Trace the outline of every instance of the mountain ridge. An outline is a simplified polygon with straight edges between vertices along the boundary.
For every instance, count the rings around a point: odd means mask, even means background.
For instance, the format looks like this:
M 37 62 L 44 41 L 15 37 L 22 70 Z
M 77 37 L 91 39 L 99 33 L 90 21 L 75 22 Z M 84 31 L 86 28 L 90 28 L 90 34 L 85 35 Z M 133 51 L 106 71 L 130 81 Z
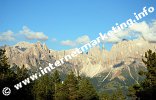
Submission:
M 138 73 L 140 69 L 145 69 L 143 62 L 142 64 L 142 59 L 144 55 L 145 52 L 149 49 L 156 51 L 156 45 L 155 43 L 151 43 L 142 39 L 137 39 L 139 40 L 135 40 L 123 41 L 113 45 L 111 50 L 107 51 L 104 47 L 97 46 L 92 48 L 86 53 L 80 54 L 76 57 L 67 62 L 59 68 L 58 69 L 62 72 L 66 73 L 70 70 L 73 70 L 75 74 L 85 75 L 86 76 L 91 78 L 96 77 L 98 77 L 104 73 L 105 73 L 105 76 L 102 76 L 103 79 L 99 81 L 103 81 L 107 80 L 111 81 L 117 78 L 118 79 L 122 81 L 126 81 L 127 77 L 132 78 L 137 84 L 139 79 L 138 78 L 139 76 L 134 73 L 134 72 Z M 5 46 L 4 49 L 6 50 L 6 54 L 8 58 L 8 60 L 11 66 L 15 64 L 19 66 L 23 66 L 23 65 L 28 69 L 36 69 L 42 66 L 42 67 L 47 66 L 49 62 L 54 64 L 55 60 L 59 59 L 70 53 L 75 49 L 58 51 L 48 49 L 48 47 L 40 42 L 34 43 L 20 42 L 13 46 Z M 124 74 L 126 71 L 128 75 Z M 138 77 L 133 77 L 136 76 Z

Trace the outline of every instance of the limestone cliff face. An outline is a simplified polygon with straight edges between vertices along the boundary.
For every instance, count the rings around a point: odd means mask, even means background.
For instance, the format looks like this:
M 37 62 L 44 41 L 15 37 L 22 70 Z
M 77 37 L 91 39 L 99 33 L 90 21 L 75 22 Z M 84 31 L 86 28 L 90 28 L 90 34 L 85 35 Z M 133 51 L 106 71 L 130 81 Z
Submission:
M 68 62 L 68 65 L 65 66 L 60 68 L 62 70 L 72 70 L 77 74 L 81 74 L 85 75 L 89 77 L 94 77 L 99 75 L 103 73 L 105 73 L 104 79 L 103 80 L 109 79 L 110 80 L 117 78 L 121 80 L 125 80 L 127 76 L 126 77 L 125 71 L 129 76 L 135 80 L 136 80 L 133 74 L 132 76 L 132 74 L 135 70 L 136 72 L 141 68 L 145 68 L 142 66 L 144 66 L 141 60 L 145 52 L 149 49 L 156 51 L 156 44 L 152 43 L 149 43 L 149 42 L 142 39 L 138 40 L 123 41 L 119 43 L 113 45 L 112 49 L 109 52 L 105 49 L 98 46 L 90 49 L 87 53 L 80 54 L 76 57 Z M 30 69 L 35 68 L 33 67 L 37 68 L 40 66 L 47 66 L 48 62 L 52 63 L 56 60 L 61 58 L 68 54 L 69 54 L 75 49 L 58 51 L 54 50 L 49 50 L 46 44 L 42 44 L 39 42 L 33 44 L 25 42 L 21 42 L 13 46 L 7 46 L 5 47 L 6 51 L 6 54 L 9 59 L 9 62 L 12 66 L 13 62 L 19 66 L 25 65 L 26 68 Z M 70 69 L 69 67 L 66 66 L 70 66 Z
M 45 66 L 49 62 L 53 63 L 55 59 L 54 59 L 52 55 L 50 55 L 50 52 L 46 45 L 44 43 L 43 45 L 39 42 L 38 42 L 34 44 L 29 43 L 25 42 L 21 42 L 11 47 L 7 46 L 5 47 L 6 53 L 6 54 L 9 59 L 8 59 L 10 64 L 12 65 L 14 63 L 21 67 L 21 66 L 26 65 L 24 66 L 28 69 L 31 69 L 33 67 Z
M 97 76 L 102 73 L 107 73 L 108 77 L 110 77 L 110 81 L 111 80 L 117 77 L 117 78 L 122 79 L 126 79 L 126 76 L 121 75 L 123 74 L 122 71 L 127 72 L 127 73 L 131 78 L 135 78 L 131 74 L 135 71 L 131 72 L 131 70 L 135 70 L 136 74 L 140 69 L 144 69 L 145 68 L 143 63 L 141 59 L 143 58 L 145 52 L 150 49 L 154 51 L 156 51 L 156 44 L 152 43 L 149 43 L 149 42 L 142 39 L 140 39 L 138 40 L 123 41 L 119 43 L 113 45 L 112 49 L 109 51 L 108 51 L 103 48 L 97 47 L 99 46 L 90 49 L 88 52 L 88 53 L 81 54 L 77 57 L 69 61 L 71 63 L 78 67 L 76 67 L 76 73 L 77 71 L 81 74 L 83 74 L 89 77 L 92 77 Z M 67 54 L 71 54 L 69 53 L 73 50 L 68 50 L 66 51 L 52 51 L 52 54 L 54 54 L 54 57 L 59 59 L 60 58 Z M 124 75 L 126 75 L 125 73 Z M 105 78 L 107 78 L 106 76 Z M 118 74 L 115 74 L 116 73 Z

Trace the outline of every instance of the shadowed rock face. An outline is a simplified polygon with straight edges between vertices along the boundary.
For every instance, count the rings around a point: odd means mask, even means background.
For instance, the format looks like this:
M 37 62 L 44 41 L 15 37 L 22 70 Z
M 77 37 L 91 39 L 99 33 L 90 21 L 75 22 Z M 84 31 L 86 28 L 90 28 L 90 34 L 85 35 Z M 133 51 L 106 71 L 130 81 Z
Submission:
M 76 73 L 90 77 L 94 77 L 104 73 L 107 75 L 106 79 L 108 78 L 111 80 L 117 78 L 121 80 L 125 80 L 127 76 L 125 75 L 127 74 L 131 77 L 133 77 L 131 70 L 133 71 L 137 71 L 144 66 L 141 60 L 145 52 L 149 49 L 153 50 L 154 52 L 156 49 L 156 44 L 154 43 L 150 43 L 142 39 L 138 40 L 128 41 L 123 41 L 119 43 L 113 45 L 112 49 L 109 51 L 103 48 L 100 48 L 99 46 L 91 48 L 88 52 L 86 55 L 86 53 L 80 54 L 79 55 L 68 62 L 66 62 L 63 66 L 59 68 L 60 71 L 67 72 L 68 70 L 72 70 Z M 37 68 L 41 66 L 43 67 L 47 66 L 49 62 L 54 64 L 54 61 L 63 57 L 68 54 L 70 54 L 73 50 L 74 49 L 68 50 L 57 51 L 53 50 L 49 50 L 46 44 L 42 44 L 39 42 L 33 44 L 25 42 L 20 42 L 13 46 L 5 46 L 6 52 L 7 57 L 9 58 L 9 62 L 11 65 L 16 64 L 19 66 L 26 65 L 24 66 L 28 69 Z M 124 73 L 127 72 L 126 74 Z

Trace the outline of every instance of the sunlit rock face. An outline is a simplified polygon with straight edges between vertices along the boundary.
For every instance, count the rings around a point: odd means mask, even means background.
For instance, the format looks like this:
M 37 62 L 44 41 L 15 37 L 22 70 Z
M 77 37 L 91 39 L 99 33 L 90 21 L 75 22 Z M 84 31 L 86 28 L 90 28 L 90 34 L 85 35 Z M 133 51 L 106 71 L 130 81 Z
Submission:
M 50 51 L 44 43 L 43 45 L 39 42 L 38 42 L 34 44 L 29 43 L 25 42 L 21 42 L 15 45 L 10 47 L 8 46 L 5 47 L 6 53 L 6 54 L 9 59 L 8 59 L 10 64 L 12 65 L 14 63 L 19 66 L 20 66 L 20 67 L 24 65 L 27 69 L 32 69 L 30 68 L 35 67 L 44 66 L 46 62 L 54 62 L 54 59 L 52 55 L 50 55 Z
M 117 78 L 121 80 L 125 80 L 126 78 L 127 77 L 123 75 L 123 72 L 128 72 L 126 73 L 130 75 L 130 77 L 135 78 L 132 74 L 131 70 L 137 71 L 142 68 L 145 68 L 143 63 L 141 59 L 142 59 L 145 52 L 149 49 L 156 51 L 156 44 L 154 43 L 148 43 L 150 42 L 143 40 L 145 39 L 139 39 L 137 40 L 123 41 L 113 45 L 110 51 L 108 51 L 103 47 L 98 46 L 91 48 L 88 52 L 81 54 L 80 54 L 76 57 L 68 61 L 68 68 L 72 70 L 77 74 L 84 75 L 90 77 L 94 77 L 99 75 L 102 73 L 107 73 L 108 77 L 110 77 L 110 80 L 114 80 L 112 79 Z M 24 65 L 27 69 L 37 68 L 40 66 L 47 66 L 49 62 L 52 63 L 56 60 L 57 60 L 71 53 L 75 49 L 58 51 L 50 49 L 49 50 L 47 46 L 46 45 L 39 42 L 33 44 L 31 43 L 24 42 L 20 42 L 13 46 L 5 46 L 6 54 L 11 65 L 15 64 L 21 67 L 22 66 Z M 62 66 L 61 70 L 68 70 L 67 67 Z

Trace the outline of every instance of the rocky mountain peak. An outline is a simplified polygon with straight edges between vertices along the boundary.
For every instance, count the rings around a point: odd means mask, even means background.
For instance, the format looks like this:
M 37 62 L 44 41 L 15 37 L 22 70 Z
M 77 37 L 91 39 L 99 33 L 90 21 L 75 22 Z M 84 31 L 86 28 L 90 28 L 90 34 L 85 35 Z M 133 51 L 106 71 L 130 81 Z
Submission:
M 33 45 L 33 44 L 28 42 L 22 41 L 24 42 L 20 42 L 13 46 L 13 47 L 21 50 L 21 51 L 25 51 L 27 49 L 32 47 Z
M 77 71 L 81 74 L 83 74 L 89 77 L 93 77 L 101 73 L 106 73 L 112 70 L 110 73 L 112 72 L 113 73 L 117 71 L 122 71 L 123 67 L 125 70 L 125 65 L 128 70 L 130 69 L 126 66 L 130 66 L 133 62 L 141 62 L 141 60 L 145 52 L 149 49 L 153 50 L 154 52 L 156 49 L 156 44 L 148 43 L 150 42 L 143 40 L 145 39 L 137 39 L 139 40 L 135 40 L 123 41 L 119 43 L 113 45 L 110 51 L 108 51 L 105 49 L 99 46 L 91 48 L 88 52 L 88 53 L 81 54 L 76 57 L 68 62 L 72 65 L 71 69 L 73 69 Z M 74 49 L 68 50 L 63 50 L 59 51 L 53 50 L 49 50 L 45 43 L 42 45 L 41 41 L 34 44 L 33 44 L 25 42 L 21 42 L 16 44 L 16 45 L 11 47 L 7 46 L 5 47 L 7 56 L 9 59 L 10 64 L 16 63 L 18 66 L 22 66 L 23 64 L 28 68 L 30 68 L 42 66 L 46 66 L 47 62 L 54 62 L 54 60 L 56 60 L 60 59 L 66 55 L 70 54 L 73 50 Z M 136 63 L 137 66 L 141 63 Z
M 49 50 L 46 44 L 44 42 L 43 44 L 43 49 L 47 51 Z

